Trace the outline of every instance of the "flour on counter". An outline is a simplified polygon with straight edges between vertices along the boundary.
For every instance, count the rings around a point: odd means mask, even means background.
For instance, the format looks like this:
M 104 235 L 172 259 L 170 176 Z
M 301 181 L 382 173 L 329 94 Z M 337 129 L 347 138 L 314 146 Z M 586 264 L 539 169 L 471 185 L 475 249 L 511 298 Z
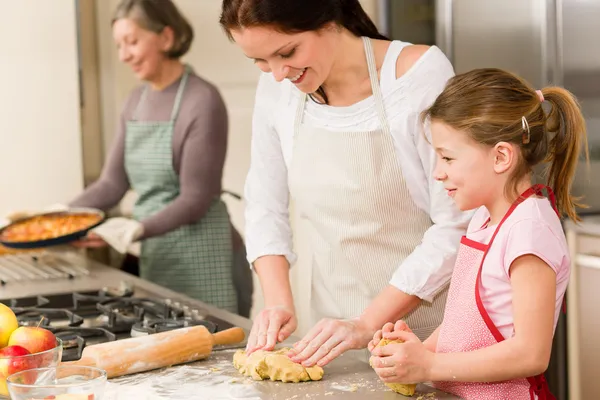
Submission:
M 222 370 L 222 367 L 213 365 L 211 369 L 206 366 L 188 365 L 180 366 L 151 372 L 112 379 L 108 382 L 104 400 L 196 400 L 234 400 L 238 399 L 251 400 L 260 400 L 260 393 L 251 386 L 242 382 L 231 385 L 232 377 L 211 370 Z

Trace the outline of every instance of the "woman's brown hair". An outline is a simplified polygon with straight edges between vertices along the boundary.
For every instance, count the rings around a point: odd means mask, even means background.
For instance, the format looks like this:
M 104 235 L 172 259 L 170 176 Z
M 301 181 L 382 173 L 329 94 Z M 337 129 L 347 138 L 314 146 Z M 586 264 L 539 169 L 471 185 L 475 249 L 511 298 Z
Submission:
M 488 68 L 475 70 L 455 76 L 449 80 L 446 87 L 431 106 L 423 112 L 422 118 L 440 122 L 469 135 L 474 141 L 487 146 L 493 146 L 500 142 L 512 143 L 520 148 L 521 155 L 510 179 L 508 188 L 512 188 L 512 195 L 518 195 L 516 185 L 525 176 L 533 171 L 533 167 L 541 163 L 546 163 L 546 174 L 548 186 L 555 192 L 558 210 L 574 221 L 580 221 L 575 208 L 583 206 L 571 194 L 571 187 L 583 145 L 586 157 L 589 162 L 585 121 L 577 100 L 568 90 L 558 87 L 547 87 L 541 90 L 542 99 L 538 94 L 526 81 L 515 75 L 504 70 Z M 547 114 L 543 107 L 545 102 L 550 108 Z
M 155 33 L 161 33 L 165 27 L 169 27 L 173 30 L 174 38 L 172 47 L 166 53 L 167 57 L 174 59 L 180 58 L 188 52 L 194 37 L 193 29 L 171 0 L 122 0 L 116 8 L 112 21 L 113 25 L 118 19 L 127 18 L 131 18 L 142 28 Z
M 231 31 L 237 29 L 260 26 L 269 26 L 281 32 L 290 34 L 311 31 L 317 31 L 332 23 L 344 28 L 359 37 L 365 36 L 374 39 L 389 40 L 384 35 L 380 34 L 375 25 L 364 10 L 358 0 L 223 0 L 220 21 L 221 25 L 232 41 Z M 324 90 L 321 86 L 316 93 L 327 105 L 328 99 Z

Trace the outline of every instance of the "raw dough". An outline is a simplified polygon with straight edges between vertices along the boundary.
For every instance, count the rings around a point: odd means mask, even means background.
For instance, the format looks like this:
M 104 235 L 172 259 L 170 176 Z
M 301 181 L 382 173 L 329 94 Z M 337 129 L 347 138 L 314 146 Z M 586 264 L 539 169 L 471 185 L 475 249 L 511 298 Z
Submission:
M 411 384 L 389 383 L 385 383 L 389 388 L 398 393 L 406 396 L 410 396 L 414 395 L 417 384 Z M 388 344 L 392 344 L 403 343 L 403 341 L 399 340 L 390 340 L 383 338 L 376 347 L 384 346 Z
M 290 360 L 286 355 L 291 348 L 283 348 L 275 351 L 264 351 L 260 350 L 253 353 L 248 357 L 243 349 L 235 352 L 233 359 L 233 365 L 241 374 L 252 377 L 255 380 L 260 380 L 269 379 L 273 381 L 291 382 L 312 381 L 321 380 L 324 373 L 323 368 L 316 366 L 306 368 L 301 365 Z

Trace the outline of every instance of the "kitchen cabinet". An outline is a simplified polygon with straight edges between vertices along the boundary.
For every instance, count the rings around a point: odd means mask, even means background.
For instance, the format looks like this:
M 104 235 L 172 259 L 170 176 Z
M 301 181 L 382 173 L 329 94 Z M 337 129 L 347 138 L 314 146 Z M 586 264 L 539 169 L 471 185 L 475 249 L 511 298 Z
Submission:
M 62 202 L 76 195 L 83 187 L 83 173 L 81 149 L 80 110 L 76 16 L 75 1 L 47 1 L 23 0 L 19 1 L 2 1 L 3 15 L 7 16 L 0 26 L 0 35 L 2 39 L 2 61 L 0 65 L 0 75 L 2 79 L 2 90 L 0 94 L 0 117 L 2 121 L 0 155 L 0 175 L 2 183 L 2 195 L 0 199 L 0 218 L 15 209 L 39 208 L 58 202 Z
M 564 224 L 571 253 L 572 263 L 571 278 L 567 292 L 567 317 L 569 400 L 576 400 L 598 398 L 600 394 L 600 381 L 597 377 L 598 366 L 600 365 L 600 318 L 598 318 L 598 305 L 600 305 L 600 243 L 600 217 L 587 217 L 579 227 L 570 222 Z

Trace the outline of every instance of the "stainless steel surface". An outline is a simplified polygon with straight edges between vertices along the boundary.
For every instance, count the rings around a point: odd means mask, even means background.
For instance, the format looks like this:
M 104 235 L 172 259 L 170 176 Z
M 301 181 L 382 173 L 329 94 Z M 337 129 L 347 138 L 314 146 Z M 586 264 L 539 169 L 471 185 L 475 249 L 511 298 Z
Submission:
M 392 392 L 382 383 L 369 365 L 350 356 L 343 356 L 325 368 L 325 375 L 322 381 L 296 384 L 269 382 L 255 382 L 239 374 L 232 366 L 232 359 L 236 346 L 216 347 L 215 352 L 206 360 L 190 364 L 114 379 L 109 382 L 109 393 L 105 400 L 180 399 L 277 399 L 342 399 L 351 398 L 369 400 L 405 398 Z M 55 278 L 42 281 L 12 281 L 0 288 L 0 299 L 18 298 L 36 295 L 49 295 L 77 291 L 88 291 L 111 288 L 116 294 L 133 287 L 136 297 L 157 297 L 170 300 L 173 305 L 179 303 L 181 307 L 188 307 L 190 312 L 202 315 L 206 313 L 249 331 L 251 324 L 250 320 L 179 294 L 160 286 L 90 260 L 74 251 L 59 251 L 55 255 L 80 268 L 84 268 L 88 273 L 73 279 Z M 419 385 L 418 390 L 423 399 L 457 399 L 457 397 L 438 392 L 426 385 Z M 285 345 L 290 345 L 299 338 L 293 337 Z
M 436 30 L 436 44 L 445 54 L 452 64 L 453 63 L 454 57 L 454 40 L 453 33 L 454 23 L 453 16 L 454 0 L 435 0 Z
M 554 23 L 555 33 L 554 37 L 555 55 L 555 63 L 553 81 L 554 85 L 562 86 L 564 83 L 564 61 L 563 42 L 564 34 L 563 15 L 564 17 L 563 8 L 563 0 L 554 0 L 554 16 L 555 20 Z
M 597 398 L 600 393 L 600 382 L 595 375 L 600 357 L 599 339 L 600 335 L 600 320 L 593 317 L 597 312 L 597 306 L 600 302 L 600 293 L 598 289 L 600 282 L 600 216 L 585 217 L 580 225 L 568 221 L 565 225 L 572 261 L 571 279 L 567 292 L 568 319 L 569 377 L 569 400 L 577 400 L 591 398 Z
M 390 0 L 377 0 L 377 8 L 378 28 L 379 32 L 384 35 L 389 37 L 391 32 L 390 25 L 390 20 L 388 10 L 390 6 Z
M 47 252 L 22 253 L 0 256 L 0 282 L 4 282 L 4 284 L 21 281 L 41 280 L 66 278 L 67 279 L 88 275 L 89 271 L 77 263 L 73 263 L 60 255 Z

